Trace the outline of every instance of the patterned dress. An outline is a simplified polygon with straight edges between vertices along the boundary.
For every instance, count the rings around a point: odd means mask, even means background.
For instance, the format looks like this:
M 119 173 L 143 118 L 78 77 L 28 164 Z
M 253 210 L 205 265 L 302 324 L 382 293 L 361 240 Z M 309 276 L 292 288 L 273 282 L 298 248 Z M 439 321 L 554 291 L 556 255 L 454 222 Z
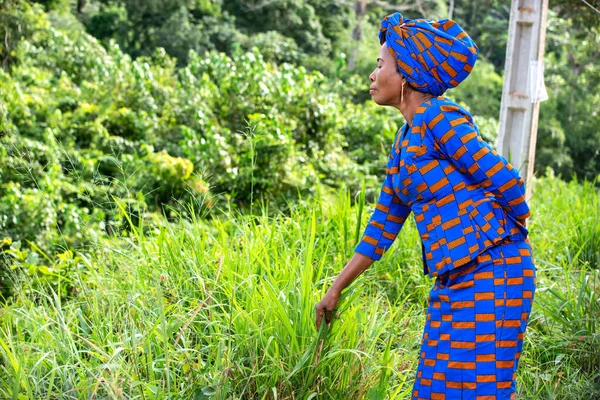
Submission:
M 413 212 L 423 247 L 423 261 L 425 273 L 436 279 L 430 295 L 418 369 L 413 394 L 413 399 L 514 399 L 516 389 L 515 376 L 535 289 L 535 271 L 525 221 L 529 214 L 523 181 L 515 169 L 482 140 L 470 114 L 460 106 L 441 96 L 420 104 L 414 117 L 412 127 L 403 126 L 398 133 L 391 151 L 386 176 L 378 202 L 356 252 L 376 260 L 391 246 L 409 214 Z

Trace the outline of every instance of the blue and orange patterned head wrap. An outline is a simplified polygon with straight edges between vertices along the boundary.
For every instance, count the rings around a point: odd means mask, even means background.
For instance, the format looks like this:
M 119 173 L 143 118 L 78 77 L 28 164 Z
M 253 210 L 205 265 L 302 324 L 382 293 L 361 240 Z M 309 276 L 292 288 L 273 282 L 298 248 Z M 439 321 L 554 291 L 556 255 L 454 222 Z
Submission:
M 475 64 L 478 53 L 478 48 L 472 40 L 455 21 L 449 20 L 432 21 L 423 19 L 411 20 L 404 17 L 397 12 L 384 18 L 381 22 L 379 36 L 380 44 L 387 43 L 388 50 L 397 62 L 398 71 L 406 78 L 411 86 L 417 90 L 438 96 L 444 93 L 447 89 L 455 87 L 468 76 Z

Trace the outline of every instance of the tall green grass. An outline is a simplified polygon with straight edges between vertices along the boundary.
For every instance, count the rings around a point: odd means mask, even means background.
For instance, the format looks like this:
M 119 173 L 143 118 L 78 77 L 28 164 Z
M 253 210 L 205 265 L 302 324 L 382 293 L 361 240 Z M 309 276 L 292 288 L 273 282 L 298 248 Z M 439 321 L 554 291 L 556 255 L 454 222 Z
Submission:
M 0 397 L 10 399 L 36 398 L 213 399 L 402 399 L 410 397 L 419 351 L 430 280 L 422 276 L 419 239 L 413 223 L 409 221 L 393 248 L 346 291 L 333 324 L 315 331 L 313 308 L 349 257 L 373 207 L 364 203 L 364 195 L 353 199 L 344 191 L 293 207 L 286 216 L 264 210 L 257 215 L 229 214 L 213 220 L 182 220 L 177 224 L 148 228 L 140 221 L 130 236 L 103 242 L 92 253 L 63 254 L 54 261 L 72 263 L 69 276 L 57 276 L 56 285 L 45 287 L 23 278 L 14 298 L 0 310 Z M 583 217 L 598 216 L 598 195 L 592 184 L 565 183 L 551 176 L 535 182 L 530 229 L 538 268 L 538 290 L 518 375 L 520 399 L 600 397 L 598 334 L 600 310 L 598 269 L 585 254 L 595 254 L 592 223 L 582 230 Z M 66 296 L 60 285 L 72 287 Z

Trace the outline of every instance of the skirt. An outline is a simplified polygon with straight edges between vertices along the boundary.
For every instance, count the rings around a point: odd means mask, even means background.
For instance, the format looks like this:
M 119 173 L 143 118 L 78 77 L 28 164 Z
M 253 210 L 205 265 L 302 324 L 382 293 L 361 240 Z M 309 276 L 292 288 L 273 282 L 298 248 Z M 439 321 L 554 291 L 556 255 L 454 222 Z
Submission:
M 512 242 L 507 240 L 482 252 L 477 258 L 464 266 L 437 277 L 430 294 L 427 317 L 422 342 L 420 357 L 412 399 L 514 399 L 516 391 L 516 372 L 526 328 L 534 297 L 536 269 L 533 262 L 529 240 Z

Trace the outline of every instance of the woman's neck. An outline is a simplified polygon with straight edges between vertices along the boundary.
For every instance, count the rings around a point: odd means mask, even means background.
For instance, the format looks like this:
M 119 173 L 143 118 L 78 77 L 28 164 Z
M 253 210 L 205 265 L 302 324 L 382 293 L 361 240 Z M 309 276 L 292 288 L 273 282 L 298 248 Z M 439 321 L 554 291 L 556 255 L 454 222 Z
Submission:
M 409 126 L 412 126 L 413 118 L 420 104 L 434 97 L 433 95 L 420 92 L 413 90 L 407 90 L 404 96 L 404 100 L 400 105 L 399 109 Z

